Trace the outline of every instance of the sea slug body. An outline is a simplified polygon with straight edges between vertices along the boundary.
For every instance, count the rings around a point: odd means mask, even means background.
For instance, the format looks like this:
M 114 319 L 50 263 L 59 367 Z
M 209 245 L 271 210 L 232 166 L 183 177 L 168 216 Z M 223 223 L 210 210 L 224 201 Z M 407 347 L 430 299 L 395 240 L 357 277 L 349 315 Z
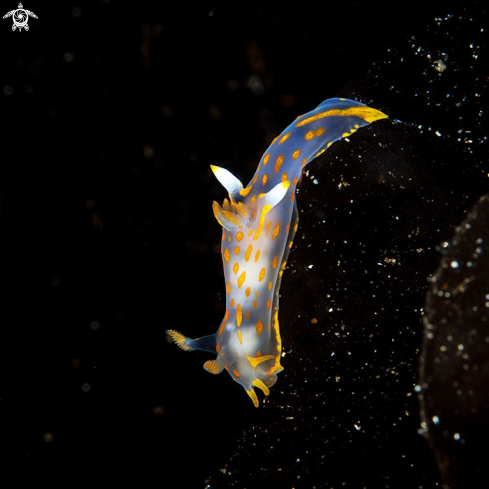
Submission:
M 353 100 L 334 98 L 322 102 L 316 109 L 299 117 L 276 138 L 262 156 L 252 180 L 246 187 L 228 171 L 216 166 L 210 166 L 213 172 L 230 196 L 221 205 L 214 201 L 213 210 L 216 218 L 223 228 L 221 248 L 225 279 L 226 309 L 223 321 L 215 334 L 197 339 L 191 339 L 174 330 L 166 331 L 183 350 L 205 350 L 217 355 L 217 359 L 205 361 L 204 368 L 215 375 L 226 369 L 234 380 L 243 386 L 257 408 L 259 403 L 254 387 L 258 387 L 266 396 L 277 379 L 277 374 L 283 370 L 281 364 L 282 344 L 278 319 L 280 282 L 298 225 L 298 213 L 295 196 L 296 187 L 305 166 L 331 146 L 334 142 L 350 135 L 360 128 L 388 116 Z

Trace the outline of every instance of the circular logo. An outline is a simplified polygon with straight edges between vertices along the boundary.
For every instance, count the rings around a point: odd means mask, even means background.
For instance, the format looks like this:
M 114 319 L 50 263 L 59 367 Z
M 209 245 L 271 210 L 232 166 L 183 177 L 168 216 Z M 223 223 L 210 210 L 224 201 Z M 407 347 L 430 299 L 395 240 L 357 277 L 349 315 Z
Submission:
M 18 9 L 16 10 L 15 10 L 12 17 L 13 17 L 13 27 L 16 27 L 20 29 L 24 28 L 28 31 L 28 15 L 25 9 Z

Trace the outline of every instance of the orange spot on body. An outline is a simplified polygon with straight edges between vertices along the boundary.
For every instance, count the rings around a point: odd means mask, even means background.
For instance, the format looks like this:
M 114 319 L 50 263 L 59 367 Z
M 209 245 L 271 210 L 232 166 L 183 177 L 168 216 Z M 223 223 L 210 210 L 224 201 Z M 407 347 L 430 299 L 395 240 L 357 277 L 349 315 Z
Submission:
M 285 141 L 290 137 L 291 133 L 288 133 L 284 135 L 280 140 L 278 144 L 281 144 Z
M 284 172 L 281 178 L 282 183 L 283 182 L 286 182 L 288 179 L 287 173 L 285 172 Z
M 253 308 L 256 309 L 257 307 L 257 303 L 256 299 L 253 303 Z
M 250 295 L 251 290 L 250 287 L 247 287 L 246 291 L 245 292 L 246 296 L 249 297 Z
M 247 263 L 249 259 L 253 249 L 252 245 L 249 245 L 245 254 L 245 260 Z
M 273 286 L 273 282 L 271 281 L 270 280 L 268 287 L 269 290 L 271 290 Z
M 240 251 L 240 249 L 237 245 L 234 250 L 235 254 L 238 255 L 239 255 Z
M 269 153 L 264 157 L 263 161 L 263 165 L 266 165 L 267 164 L 270 157 L 270 153 Z
M 304 137 L 308 141 L 313 139 L 314 137 L 314 132 L 312 131 L 310 131 L 306 133 Z
M 254 263 L 257 263 L 259 259 L 260 255 L 260 251 L 262 250 L 258 250 L 255 255 L 254 261 L 256 262 Z
M 243 234 L 242 232 L 238 232 L 236 236 L 236 239 L 239 243 L 243 238 Z
M 302 163 L 301 165 L 302 167 L 305 166 L 306 162 L 307 164 L 308 158 L 305 158 Z
M 239 328 L 242 322 L 242 313 L 241 304 L 238 304 L 237 306 L 236 319 L 236 323 Z
M 253 195 L 251 199 L 251 203 L 255 203 L 256 199 L 256 195 Z
M 293 160 L 297 159 L 300 155 L 300 149 L 298 149 L 293 152 L 292 157 Z
M 263 324 L 259 319 L 256 324 L 256 329 L 257 335 L 260 335 L 262 333 L 263 329 Z
M 221 335 L 224 329 L 229 317 L 229 309 L 227 309 L 224 318 L 219 331 L 219 336 Z
M 250 313 L 248 309 L 245 314 L 247 320 L 251 319 L 250 318 Z
M 227 248 L 225 248 L 224 253 L 224 260 L 228 263 L 229 263 L 230 257 L 229 249 Z
M 296 186 L 298 179 L 299 178 L 295 177 L 293 182 L 293 186 Z
M 239 269 L 239 264 L 237 263 L 236 262 L 233 266 L 233 271 L 236 275 L 238 273 Z
M 229 282 L 226 282 L 226 292 L 228 296 L 230 293 L 230 286 Z
M 262 184 L 263 186 L 266 185 L 268 178 L 266 174 L 264 174 L 262 180 Z
M 242 288 L 241 287 L 245 281 L 246 275 L 246 271 L 243 271 L 239 278 L 238 279 L 238 288 Z
M 275 164 L 275 168 L 274 169 L 275 173 L 278 173 L 282 164 L 284 159 L 284 155 L 280 155 L 276 160 Z
M 230 302 L 231 307 L 234 307 L 235 301 L 233 297 Z
M 273 231 L 272 236 L 272 240 L 274 240 L 277 236 L 279 234 L 280 228 L 280 221 L 278 221 Z
M 275 256 L 272 262 L 272 267 L 275 269 L 277 265 L 278 261 L 278 257 L 276 256 Z
M 240 375 L 237 371 L 233 369 L 232 372 L 235 376 L 239 378 L 240 376 Z
M 242 344 L 242 335 L 240 330 L 238 330 L 237 333 L 240 344 Z
M 263 281 L 263 280 L 265 277 L 266 273 L 266 269 L 264 268 L 263 267 L 260 271 L 259 276 L 259 282 Z
M 271 301 L 270 298 L 267 302 L 267 309 L 270 309 L 271 305 Z
M 221 349 L 220 344 L 218 343 L 216 343 L 216 352 L 219 353 Z
M 320 128 L 315 131 L 315 135 L 318 136 L 320 136 L 325 133 L 326 129 L 323 127 Z

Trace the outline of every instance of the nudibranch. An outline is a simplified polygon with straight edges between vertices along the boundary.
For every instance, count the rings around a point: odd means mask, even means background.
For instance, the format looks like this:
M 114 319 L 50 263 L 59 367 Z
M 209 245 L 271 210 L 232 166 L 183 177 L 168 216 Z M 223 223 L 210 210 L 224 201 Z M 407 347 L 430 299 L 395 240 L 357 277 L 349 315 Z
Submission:
M 278 321 L 280 283 L 298 224 L 298 213 L 295 196 L 296 187 L 305 166 L 320 155 L 336 141 L 351 135 L 358 129 L 375 121 L 389 117 L 383 113 L 353 100 L 334 98 L 323 102 L 315 109 L 299 117 L 276 138 L 265 152 L 251 181 L 246 187 L 228 171 L 216 166 L 211 166 L 213 173 L 230 195 L 221 205 L 213 203 L 214 215 L 223 228 L 221 249 L 225 280 L 226 310 L 223 320 L 216 334 L 195 339 L 191 339 L 174 330 L 166 331 L 183 350 L 203 350 L 217 354 L 217 359 L 204 362 L 204 368 L 215 375 L 226 369 L 234 380 L 243 386 L 256 408 L 259 403 L 254 387 L 260 388 L 268 397 L 270 387 L 274 385 L 281 370 L 282 343 Z

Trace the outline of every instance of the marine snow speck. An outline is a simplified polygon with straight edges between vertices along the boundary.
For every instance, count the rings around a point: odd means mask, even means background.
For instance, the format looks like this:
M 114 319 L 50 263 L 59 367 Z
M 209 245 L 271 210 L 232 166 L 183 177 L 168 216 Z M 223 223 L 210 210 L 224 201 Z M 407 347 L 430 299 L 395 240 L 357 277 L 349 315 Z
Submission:
M 359 128 L 389 116 L 353 100 L 334 98 L 325 101 L 312 111 L 300 116 L 274 140 L 261 159 L 254 176 L 246 187 L 228 171 L 216 166 L 211 166 L 212 172 L 229 193 L 229 199 L 225 199 L 222 206 L 214 201 L 213 210 L 216 218 L 223 228 L 221 248 L 225 279 L 226 299 L 226 310 L 224 318 L 216 334 L 193 340 L 174 330 L 166 331 L 183 350 L 202 350 L 217 354 L 217 359 L 204 362 L 204 368 L 215 375 L 226 369 L 234 380 L 243 386 L 256 408 L 259 403 L 254 387 L 261 389 L 265 395 L 269 396 L 269 388 L 275 384 L 278 375 L 283 369 L 281 365 L 282 342 L 279 329 L 279 290 L 282 276 L 298 225 L 298 212 L 295 200 L 295 191 L 304 167 L 327 149 L 336 141 L 349 136 Z

